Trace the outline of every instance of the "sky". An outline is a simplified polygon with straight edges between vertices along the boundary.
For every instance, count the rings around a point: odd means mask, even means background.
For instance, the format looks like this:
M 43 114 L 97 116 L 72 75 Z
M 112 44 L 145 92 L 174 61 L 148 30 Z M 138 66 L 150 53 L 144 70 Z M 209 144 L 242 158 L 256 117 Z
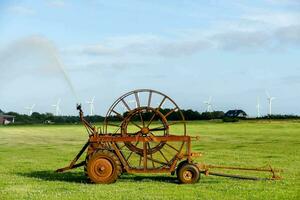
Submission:
M 34 112 L 54 112 L 53 105 L 61 98 L 61 112 L 65 115 L 76 115 L 75 104 L 81 102 L 85 109 L 89 109 L 86 101 L 95 96 L 95 113 L 104 115 L 114 100 L 123 94 L 134 89 L 149 88 L 160 91 L 170 96 L 183 109 L 189 108 L 202 112 L 206 110 L 206 106 L 203 102 L 212 97 L 212 106 L 214 110 L 244 109 L 250 116 L 256 116 L 256 106 L 258 97 L 263 116 L 268 113 L 267 91 L 275 99 L 272 103 L 272 113 L 277 114 L 300 114 L 299 98 L 300 94 L 300 0 L 255 0 L 251 1 L 241 0 L 229 1 L 211 0 L 203 1 L 181 0 L 150 1 L 136 0 L 108 1 L 103 0 L 75 1 L 52 0 L 44 1 L 0 1 L 0 110 L 27 113 L 25 107 L 35 104 Z

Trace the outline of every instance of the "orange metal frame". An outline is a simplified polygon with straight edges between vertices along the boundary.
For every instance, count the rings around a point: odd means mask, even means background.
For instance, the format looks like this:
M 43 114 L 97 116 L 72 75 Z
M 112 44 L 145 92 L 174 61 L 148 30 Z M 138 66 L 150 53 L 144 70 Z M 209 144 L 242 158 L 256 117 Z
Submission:
M 89 139 L 73 160 L 69 166 L 55 170 L 58 172 L 62 172 L 71 169 L 79 167 L 84 165 L 85 161 L 78 163 L 77 162 L 86 149 L 88 149 L 87 154 L 91 153 L 91 152 L 100 147 L 108 148 L 116 153 L 120 160 L 126 172 L 131 173 L 174 173 L 178 162 L 186 157 L 187 163 L 192 163 L 192 157 L 200 156 L 200 153 L 191 153 L 191 136 L 178 136 L 174 135 L 162 136 L 156 136 L 150 135 L 145 137 L 140 135 L 134 136 L 122 136 L 118 134 L 102 134 L 97 131 L 96 128 L 84 119 L 80 104 L 77 108 L 80 114 L 80 118 L 82 122 L 86 128 L 89 135 Z M 163 142 L 165 141 L 183 142 L 182 145 L 186 145 L 186 152 L 183 152 L 183 147 L 168 164 L 160 168 L 147 168 L 147 161 L 153 159 L 147 156 L 147 143 L 152 142 Z M 249 171 L 272 172 L 272 178 L 266 180 L 274 179 L 279 179 L 281 178 L 274 173 L 279 172 L 283 171 L 274 169 L 270 166 L 261 168 L 247 168 L 237 167 L 223 166 L 200 164 L 196 164 L 201 173 L 203 173 L 206 175 L 212 175 L 235 178 L 255 180 L 259 180 L 266 179 L 262 178 L 243 176 L 238 175 L 226 174 L 215 172 L 211 172 L 210 169 L 217 169 L 240 170 Z M 143 143 L 143 155 L 141 155 L 143 158 L 143 168 L 134 168 L 129 165 L 118 145 L 118 143 L 123 142 L 136 142 L 138 141 Z

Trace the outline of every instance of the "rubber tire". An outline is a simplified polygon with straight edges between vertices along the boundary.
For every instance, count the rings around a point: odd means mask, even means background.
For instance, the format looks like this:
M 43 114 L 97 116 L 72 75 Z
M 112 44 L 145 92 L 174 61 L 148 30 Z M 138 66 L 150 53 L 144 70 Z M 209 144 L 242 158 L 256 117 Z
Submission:
M 197 166 L 193 164 L 186 163 L 182 165 L 177 169 L 177 177 L 180 183 L 185 184 L 192 184 L 197 183 L 200 179 L 200 172 Z M 191 178 L 186 178 L 184 175 L 184 173 L 189 173 L 191 174 Z
M 122 170 L 121 163 L 116 154 L 110 151 L 106 150 L 98 150 L 86 157 L 86 162 L 84 168 L 85 173 L 88 178 L 89 181 L 93 183 L 102 184 L 107 184 L 114 183 L 121 174 Z M 97 176 L 94 171 L 94 167 L 93 169 L 95 162 L 100 159 L 104 159 L 103 160 L 109 161 L 110 164 L 112 168 L 112 171 L 109 177 L 103 178 L 101 176 Z
M 179 172 L 179 169 L 184 165 L 188 163 L 188 160 L 183 160 L 185 161 L 181 161 L 177 166 L 176 171 L 176 176 Z

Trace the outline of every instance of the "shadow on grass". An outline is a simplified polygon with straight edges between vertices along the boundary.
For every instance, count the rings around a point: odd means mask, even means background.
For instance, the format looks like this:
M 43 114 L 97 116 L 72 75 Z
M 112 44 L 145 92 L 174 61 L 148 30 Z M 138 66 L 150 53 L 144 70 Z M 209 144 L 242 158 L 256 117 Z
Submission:
M 58 181 L 69 182 L 84 183 L 88 183 L 86 178 L 83 172 L 70 172 L 58 173 L 54 171 L 31 171 L 33 172 L 22 173 L 18 173 L 18 175 L 26 177 L 39 179 L 47 181 Z
M 144 175 L 138 174 L 139 175 L 128 174 L 125 173 L 120 177 L 120 181 L 123 181 L 121 180 L 128 182 L 128 181 L 133 182 L 133 181 L 138 182 L 161 182 L 177 184 L 179 183 L 176 177 L 177 176 L 170 176 L 160 175 L 156 175 L 142 174 Z
M 16 173 L 19 175 L 25 177 L 34 178 L 43 180 L 48 181 L 61 181 L 66 182 L 85 183 L 89 183 L 83 172 L 69 172 L 59 173 L 52 171 L 31 171 L 33 172 L 21 173 Z M 123 182 L 134 182 L 132 181 L 141 182 L 164 182 L 178 184 L 178 182 L 176 176 L 151 175 L 138 175 L 126 174 L 126 173 L 119 177 L 118 181 Z
M 66 182 L 81 183 L 85 184 L 89 183 L 83 172 L 69 172 L 59 173 L 52 171 L 31 171 L 33 172 L 21 173 L 16 173 L 19 175 L 25 177 L 34 178 L 47 181 L 59 181 Z M 138 175 L 123 173 L 120 178 L 119 176 L 118 182 L 137 182 L 135 183 L 144 182 L 155 182 L 175 184 L 179 184 L 179 182 L 176 176 L 164 175 L 160 175 L 136 174 Z M 200 183 L 205 184 L 214 184 L 220 182 L 216 180 L 207 180 L 203 182 L 203 180 L 200 180 Z

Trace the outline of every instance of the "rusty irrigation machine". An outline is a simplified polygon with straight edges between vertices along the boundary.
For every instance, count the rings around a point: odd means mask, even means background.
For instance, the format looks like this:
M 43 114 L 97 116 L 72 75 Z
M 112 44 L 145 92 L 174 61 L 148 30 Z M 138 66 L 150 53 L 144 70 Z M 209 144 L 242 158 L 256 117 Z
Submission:
M 164 94 L 157 91 L 146 89 L 140 89 L 125 94 L 116 100 L 109 109 L 105 118 L 103 129 L 97 128 L 84 119 L 82 110 L 80 105 L 77 106 L 81 120 L 86 128 L 89 135 L 89 139 L 74 159 L 69 166 L 56 170 L 58 172 L 63 172 L 67 170 L 83 166 L 85 173 L 90 181 L 94 183 L 114 183 L 120 175 L 125 172 L 130 173 L 167 173 L 176 174 L 180 183 L 196 183 L 200 178 L 200 174 L 221 176 L 256 180 L 260 178 L 211 172 L 210 169 L 220 169 L 243 170 L 269 172 L 273 173 L 271 179 L 275 179 L 280 178 L 274 173 L 279 171 L 270 167 L 266 168 L 246 168 L 219 166 L 200 164 L 196 164 L 193 160 L 194 157 L 201 156 L 201 153 L 192 153 L 191 141 L 199 139 L 196 137 L 191 137 L 186 134 L 186 123 L 183 115 L 176 103 L 169 97 Z M 77 163 L 77 162 L 87 148 L 86 157 L 84 161 Z M 163 106 L 170 109 L 162 109 Z

